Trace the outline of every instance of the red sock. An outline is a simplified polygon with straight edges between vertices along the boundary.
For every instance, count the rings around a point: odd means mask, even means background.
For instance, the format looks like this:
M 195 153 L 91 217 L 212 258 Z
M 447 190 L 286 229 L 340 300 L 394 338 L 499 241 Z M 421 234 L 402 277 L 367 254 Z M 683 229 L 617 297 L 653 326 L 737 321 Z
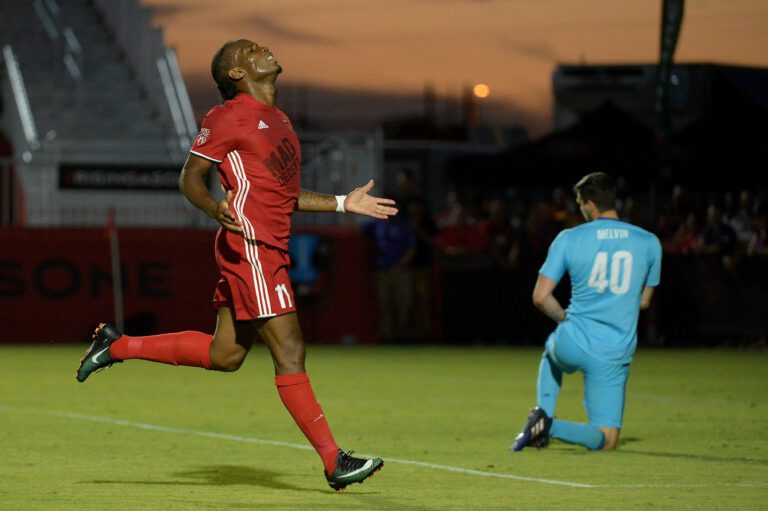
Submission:
M 338 447 L 335 442 L 329 426 L 320 406 L 316 400 L 306 372 L 297 374 L 284 374 L 275 376 L 275 382 L 279 394 L 284 404 L 301 430 L 321 457 L 326 473 L 332 473 L 336 466 L 335 462 L 338 451 Z
M 211 369 L 210 350 L 212 335 L 194 331 L 181 332 L 141 337 L 132 337 L 124 335 L 112 344 L 109 352 L 112 359 L 116 361 L 131 359 L 141 359 L 174 365 L 201 367 L 207 369 Z

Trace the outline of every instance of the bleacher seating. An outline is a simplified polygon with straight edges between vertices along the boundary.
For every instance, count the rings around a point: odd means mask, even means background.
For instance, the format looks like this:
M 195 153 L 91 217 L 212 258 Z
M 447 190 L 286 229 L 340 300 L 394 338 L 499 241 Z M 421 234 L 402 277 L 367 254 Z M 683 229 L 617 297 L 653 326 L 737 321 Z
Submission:
M 174 131 L 168 121 L 147 99 L 147 85 L 139 82 L 97 9 L 89 0 L 41 1 L 0 0 L 0 21 L 5 29 L 0 34 L 0 45 L 10 44 L 19 63 L 40 139 L 52 147 L 62 160 L 87 161 L 100 158 L 112 161 L 123 157 L 135 162 L 135 144 L 139 144 L 145 160 L 168 164 L 178 156 L 179 149 L 173 145 Z M 80 75 L 75 77 L 65 63 L 66 53 L 72 54 L 64 35 L 66 29 L 70 30 L 82 51 L 71 59 L 77 65 Z M 94 153 L 83 141 L 93 142 L 107 154 Z
M 18 186 L 11 216 L 17 224 L 39 226 L 102 225 L 113 208 L 119 225 L 162 226 L 194 226 L 210 224 L 174 189 L 151 189 L 137 190 L 101 189 L 96 191 L 83 188 L 62 186 L 63 165 L 96 166 L 109 172 L 162 170 L 169 174 L 180 170 L 197 127 L 173 51 L 164 46 L 161 30 L 152 25 L 150 13 L 136 0 L 0 0 L 0 46 L 3 50 L 0 81 L 3 106 L 0 117 L 0 138 L 6 138 L 12 147 L 14 165 L 2 167 L 14 175 Z

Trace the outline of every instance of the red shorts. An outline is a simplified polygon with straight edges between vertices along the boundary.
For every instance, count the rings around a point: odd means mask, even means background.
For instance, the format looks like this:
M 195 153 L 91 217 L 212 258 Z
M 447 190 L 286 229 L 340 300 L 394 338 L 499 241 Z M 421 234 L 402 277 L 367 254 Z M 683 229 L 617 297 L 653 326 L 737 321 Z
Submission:
M 232 309 L 236 320 L 247 320 L 272 317 L 296 311 L 293 292 L 289 276 L 290 260 L 288 252 L 254 241 L 249 241 L 239 235 L 220 230 L 216 239 L 216 259 L 221 275 L 214 294 L 213 303 L 215 309 L 224 306 Z

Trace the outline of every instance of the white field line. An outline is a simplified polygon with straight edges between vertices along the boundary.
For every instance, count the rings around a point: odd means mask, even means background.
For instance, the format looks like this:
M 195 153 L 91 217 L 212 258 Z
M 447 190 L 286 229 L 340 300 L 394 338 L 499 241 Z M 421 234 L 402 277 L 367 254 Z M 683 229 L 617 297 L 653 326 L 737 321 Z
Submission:
M 100 423 L 166 433 L 190 435 L 238 442 L 277 446 L 305 450 L 314 450 L 310 445 L 299 444 L 219 433 L 169 427 L 120 419 L 116 419 L 66 412 L 51 410 L 9 407 L 0 405 L 0 412 L 8 412 L 42 414 L 66 418 Z M 582 488 L 590 488 L 594 485 L 536 478 L 507 474 L 494 473 L 410 460 L 403 460 L 392 458 L 384 458 L 385 462 L 413 465 L 453 472 L 488 477 L 510 479 L 554 485 Z M 361 453 L 361 456 L 374 457 L 371 455 Z
M 387 462 L 421 467 L 469 475 L 515 480 L 545 484 L 578 488 L 692 488 L 723 487 L 768 488 L 768 483 L 678 483 L 667 484 L 663 483 L 635 484 L 590 484 L 522 476 L 513 474 L 497 473 L 418 461 L 393 458 L 382 458 Z M 12 407 L 0 405 L 0 412 L 41 414 L 72 419 L 113 425 L 158 432 L 196 436 L 237 442 L 267 445 L 303 450 L 314 450 L 311 446 L 286 442 L 212 432 L 175 428 L 126 420 L 101 417 L 68 412 L 41 409 Z M 363 457 L 375 457 L 374 455 L 359 453 Z

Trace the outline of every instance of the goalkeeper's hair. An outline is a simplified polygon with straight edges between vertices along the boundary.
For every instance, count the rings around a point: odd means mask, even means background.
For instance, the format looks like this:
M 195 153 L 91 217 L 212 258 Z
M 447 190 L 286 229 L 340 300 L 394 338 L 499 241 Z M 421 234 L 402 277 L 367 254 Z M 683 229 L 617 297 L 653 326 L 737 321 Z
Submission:
M 231 64 L 231 59 L 228 48 L 237 41 L 232 40 L 225 43 L 217 50 L 212 59 L 211 66 L 211 73 L 213 78 L 217 85 L 222 101 L 223 102 L 234 98 L 238 92 L 235 81 L 231 80 L 228 74 Z
M 611 175 L 601 172 L 595 172 L 585 176 L 574 185 L 573 190 L 575 193 L 579 194 L 584 202 L 592 200 L 600 212 L 611 210 L 616 208 L 616 186 L 615 181 Z

